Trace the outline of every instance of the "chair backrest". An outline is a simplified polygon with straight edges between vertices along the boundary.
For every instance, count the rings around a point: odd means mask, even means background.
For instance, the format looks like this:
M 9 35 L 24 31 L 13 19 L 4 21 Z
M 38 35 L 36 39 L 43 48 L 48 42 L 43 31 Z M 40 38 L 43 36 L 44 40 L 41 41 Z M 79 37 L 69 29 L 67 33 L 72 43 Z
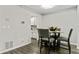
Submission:
M 49 34 L 49 30 L 47 29 L 38 29 L 38 33 L 39 37 L 48 38 Z
M 69 42 L 70 40 L 70 39 L 73 29 L 71 28 L 69 33 L 68 40 Z

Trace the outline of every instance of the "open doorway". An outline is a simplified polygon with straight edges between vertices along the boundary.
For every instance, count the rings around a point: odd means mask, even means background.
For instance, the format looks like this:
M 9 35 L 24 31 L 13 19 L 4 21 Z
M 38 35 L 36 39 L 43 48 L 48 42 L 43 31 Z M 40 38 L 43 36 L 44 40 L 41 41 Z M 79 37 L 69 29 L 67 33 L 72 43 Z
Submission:
M 33 39 L 37 39 L 37 29 L 36 20 L 36 16 L 32 16 L 31 19 L 31 38 Z

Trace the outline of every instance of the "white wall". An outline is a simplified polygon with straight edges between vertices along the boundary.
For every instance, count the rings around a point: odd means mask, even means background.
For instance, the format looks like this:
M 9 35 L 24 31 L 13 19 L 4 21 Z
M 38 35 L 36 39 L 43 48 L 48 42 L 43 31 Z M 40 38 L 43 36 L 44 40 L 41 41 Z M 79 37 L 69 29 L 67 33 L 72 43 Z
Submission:
M 30 17 L 33 16 L 38 16 L 38 19 L 41 19 L 41 16 L 39 14 L 33 13 L 22 8 L 18 6 L 0 6 L 0 52 L 5 51 L 7 51 L 9 49 L 16 48 L 27 44 L 31 43 L 31 27 L 30 24 L 31 26 Z M 36 21 L 36 23 L 38 26 L 39 28 L 40 26 L 40 20 L 38 21 Z M 26 22 L 23 24 L 20 22 L 22 21 Z M 11 46 L 8 46 L 5 44 L 10 44 Z M 12 43 L 13 43 L 13 47 L 12 47 Z M 7 46 L 7 48 L 5 47 Z M 10 43 L 7 43 L 8 42 Z
M 60 12 L 52 14 L 45 15 L 44 14 L 43 19 L 42 23 L 43 21 L 42 26 L 43 24 L 42 28 L 48 28 L 52 26 L 56 26 L 60 27 L 62 32 L 64 32 L 61 34 L 67 37 L 68 31 L 69 33 L 70 28 L 73 28 L 73 34 L 72 32 L 71 42 L 75 44 L 77 43 L 77 22 L 78 24 L 76 13 L 76 9 L 70 9 L 68 10 L 67 10 Z
M 77 12 L 77 21 L 79 22 L 79 7 L 78 5 Z M 78 43 L 77 47 L 79 50 L 79 28 L 78 29 Z M 79 23 L 78 24 L 77 28 L 78 27 L 79 27 Z
M 36 26 L 37 24 L 37 28 L 39 28 L 43 25 L 41 24 L 42 20 L 42 15 L 39 14 L 32 11 L 33 10 L 28 11 L 30 10 L 26 7 L 24 7 L 18 6 L 25 10 L 29 12 L 30 14 L 30 19 L 33 15 L 34 16 L 36 17 L 35 24 Z

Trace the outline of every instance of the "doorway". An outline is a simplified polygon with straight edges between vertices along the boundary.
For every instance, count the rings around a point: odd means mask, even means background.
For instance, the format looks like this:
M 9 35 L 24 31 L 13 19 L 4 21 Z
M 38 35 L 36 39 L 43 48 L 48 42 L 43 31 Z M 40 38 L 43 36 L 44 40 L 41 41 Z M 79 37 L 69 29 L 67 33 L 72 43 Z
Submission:
M 36 16 L 32 16 L 31 19 L 31 38 L 33 39 L 37 39 L 37 29 L 36 20 Z

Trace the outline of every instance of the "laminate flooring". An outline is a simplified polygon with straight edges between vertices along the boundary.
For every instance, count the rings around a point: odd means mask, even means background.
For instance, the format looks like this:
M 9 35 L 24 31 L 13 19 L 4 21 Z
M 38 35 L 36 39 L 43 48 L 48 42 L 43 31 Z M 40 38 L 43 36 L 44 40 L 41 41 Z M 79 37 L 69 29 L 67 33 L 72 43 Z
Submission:
M 33 39 L 32 38 L 32 43 L 19 48 L 17 48 L 13 50 L 3 53 L 4 54 L 40 54 L 40 49 L 38 45 L 37 40 Z M 51 50 L 50 54 L 68 54 L 68 50 L 62 49 L 62 47 L 59 51 L 55 51 Z M 71 54 L 79 54 L 79 50 L 75 48 L 77 47 L 76 46 L 72 46 L 72 50 Z M 42 54 L 47 54 L 47 50 L 48 49 L 44 48 L 43 47 L 41 55 Z

